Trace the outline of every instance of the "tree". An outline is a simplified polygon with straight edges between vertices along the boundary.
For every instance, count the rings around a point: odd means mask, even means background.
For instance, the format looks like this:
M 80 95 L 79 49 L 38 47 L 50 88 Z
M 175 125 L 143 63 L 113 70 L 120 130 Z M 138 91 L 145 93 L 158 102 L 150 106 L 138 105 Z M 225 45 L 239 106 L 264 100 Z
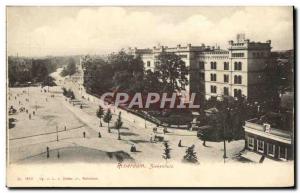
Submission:
M 47 76 L 42 83 L 42 87 L 49 86 L 47 87 L 52 86 L 56 86 L 55 79 L 52 77 L 51 76 Z
M 112 118 L 112 115 L 110 110 L 109 108 L 104 116 L 103 121 L 107 123 L 108 125 L 108 131 L 110 134 L 110 131 L 109 124 Z
M 74 100 L 75 99 L 75 95 L 73 91 L 70 89 L 68 91 L 68 95 L 70 99 Z
M 101 119 L 103 118 L 104 112 L 104 111 L 101 105 L 99 105 L 99 107 L 96 113 L 96 114 L 100 121 L 100 127 L 102 127 L 102 124 Z
M 54 61 L 55 58 L 44 58 L 46 59 L 36 58 L 36 59 L 24 57 L 15 57 L 9 56 L 8 59 L 8 72 L 9 86 L 14 86 L 17 84 L 27 84 L 28 82 L 37 83 L 42 83 L 48 81 L 48 78 L 49 74 L 56 70 L 57 66 Z
M 117 129 L 118 133 L 118 140 L 122 139 L 121 138 L 120 133 L 120 128 L 122 127 L 123 123 L 121 119 L 121 112 L 119 112 L 119 114 L 118 118 L 115 123 L 115 128 Z
M 141 92 L 143 86 L 142 86 L 144 71 L 144 66 L 143 62 L 139 56 L 137 57 L 127 54 L 125 51 L 121 50 L 120 52 L 111 54 L 108 58 L 108 64 L 111 66 L 114 73 L 113 78 L 113 86 L 118 89 L 123 91 L 130 92 Z
M 159 80 L 159 72 L 157 71 L 154 72 L 150 70 L 148 70 L 145 72 L 144 81 L 143 79 L 144 91 L 145 93 L 154 92 L 161 92 L 163 87 L 161 82 Z
M 74 59 L 75 58 L 69 58 L 69 59 L 67 67 L 64 67 L 62 72 L 61 73 L 62 76 L 66 76 L 70 75 L 70 76 L 74 74 L 75 74 L 77 69 L 76 68 L 76 63 Z
M 188 69 L 184 61 L 182 61 L 180 56 L 173 53 L 167 52 L 163 52 L 158 55 L 158 62 L 155 67 L 155 71 L 159 71 L 159 78 L 163 84 L 164 86 L 164 91 L 167 92 L 172 92 L 176 91 L 180 92 L 181 90 L 185 90 L 185 88 L 188 83 L 187 74 L 188 76 Z
M 108 64 L 108 62 L 101 58 L 92 58 L 89 56 L 85 56 L 82 60 L 82 67 L 84 71 L 84 82 L 83 84 L 87 92 L 90 93 L 100 95 L 108 91 L 112 88 L 112 78 L 114 75 L 112 68 L 112 66 Z
M 166 161 L 167 163 L 167 160 L 171 158 L 170 154 L 171 150 L 167 141 L 165 142 L 164 143 L 164 152 L 162 156 Z
M 194 151 L 194 147 L 195 147 L 193 144 L 192 146 L 187 148 L 186 153 L 186 155 L 184 155 L 183 159 L 185 162 L 194 163 L 198 163 L 197 156 L 196 157 L 196 152 Z

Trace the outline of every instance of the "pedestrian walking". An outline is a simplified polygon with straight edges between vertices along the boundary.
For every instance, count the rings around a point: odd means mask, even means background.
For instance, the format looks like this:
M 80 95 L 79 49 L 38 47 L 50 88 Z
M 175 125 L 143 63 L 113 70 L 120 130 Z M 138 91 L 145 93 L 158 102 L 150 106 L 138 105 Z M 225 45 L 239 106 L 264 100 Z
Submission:
M 98 134 L 98 138 L 101 138 L 102 137 L 100 131 Z
M 163 132 L 165 135 L 167 133 L 167 129 L 168 128 L 164 127 Z
M 86 134 L 87 133 L 83 132 L 83 138 L 85 138 Z
M 64 130 L 66 131 L 66 126 L 64 126 Z
M 130 152 L 131 151 L 132 152 L 136 152 L 136 148 L 134 144 L 131 146 Z
M 33 111 L 33 115 L 35 115 L 35 111 Z
M 182 147 L 181 140 L 179 140 L 178 147 Z
M 31 120 L 31 114 L 29 114 L 29 120 Z

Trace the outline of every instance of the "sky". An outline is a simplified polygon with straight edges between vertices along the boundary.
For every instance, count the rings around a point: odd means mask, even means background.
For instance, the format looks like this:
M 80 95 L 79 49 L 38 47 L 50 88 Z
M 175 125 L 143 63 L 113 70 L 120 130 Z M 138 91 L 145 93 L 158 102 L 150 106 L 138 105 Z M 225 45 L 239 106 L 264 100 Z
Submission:
M 293 49 L 293 7 L 67 7 L 7 7 L 7 55 L 32 56 L 59 55 L 107 54 L 127 47 L 150 48 L 159 45 L 165 45 L 171 47 L 178 44 L 185 45 L 189 43 L 193 45 L 201 45 L 202 43 L 212 46 L 218 45 L 225 50 L 229 40 L 234 40 L 237 33 L 245 33 L 247 40 L 264 42 L 271 39 L 273 50 L 280 50 Z

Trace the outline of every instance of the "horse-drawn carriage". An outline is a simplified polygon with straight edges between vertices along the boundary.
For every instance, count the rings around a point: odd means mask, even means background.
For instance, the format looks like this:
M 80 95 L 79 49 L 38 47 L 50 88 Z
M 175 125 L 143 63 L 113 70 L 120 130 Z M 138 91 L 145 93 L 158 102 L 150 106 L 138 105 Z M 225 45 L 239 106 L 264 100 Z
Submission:
M 156 135 L 154 135 L 154 141 L 157 142 L 163 142 L 164 140 L 164 136 Z

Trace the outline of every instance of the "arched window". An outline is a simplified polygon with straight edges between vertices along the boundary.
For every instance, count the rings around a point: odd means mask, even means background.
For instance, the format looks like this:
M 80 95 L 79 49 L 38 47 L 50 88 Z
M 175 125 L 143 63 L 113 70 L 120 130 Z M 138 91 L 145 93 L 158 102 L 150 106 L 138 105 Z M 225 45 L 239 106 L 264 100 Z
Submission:
M 215 62 L 211 62 L 211 69 L 217 69 L 217 63 Z
M 242 95 L 242 91 L 239 89 L 234 89 L 234 97 L 241 97 Z
M 234 78 L 234 84 L 242 84 L 242 76 L 239 76 L 235 75 Z
M 212 85 L 211 86 L 211 93 L 217 93 L 217 87 Z
M 242 68 L 242 63 L 240 62 L 234 62 L 234 70 L 241 70 Z
M 225 96 L 228 96 L 229 94 L 229 88 L 228 87 L 224 87 L 224 91 L 223 92 Z
M 238 70 L 242 70 L 242 63 L 240 62 L 238 62 Z
M 224 70 L 229 70 L 229 63 L 228 62 L 224 62 Z

